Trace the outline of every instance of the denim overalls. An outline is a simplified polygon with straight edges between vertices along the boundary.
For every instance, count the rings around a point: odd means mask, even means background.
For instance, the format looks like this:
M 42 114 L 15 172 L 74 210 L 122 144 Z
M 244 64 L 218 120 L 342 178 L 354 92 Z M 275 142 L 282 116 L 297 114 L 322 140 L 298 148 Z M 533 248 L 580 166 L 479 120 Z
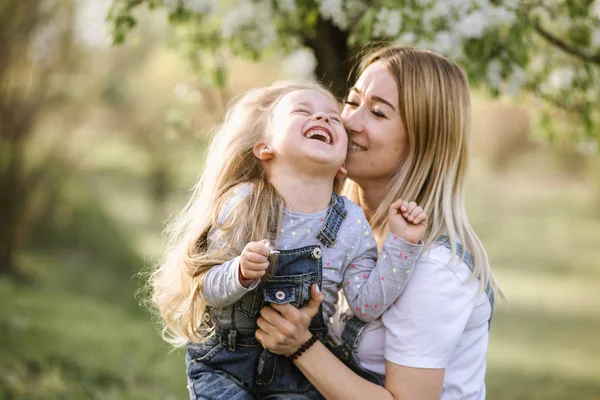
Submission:
M 352 370 L 358 375 L 369 381 L 384 386 L 381 378 L 375 373 L 362 368 L 357 358 L 356 353 L 362 334 L 367 323 L 353 316 L 347 321 L 342 334 L 342 344 L 337 346 L 328 343 L 329 349 Z M 456 243 L 456 250 L 458 257 L 462 258 L 464 252 L 464 257 L 463 262 L 473 271 L 473 263 L 471 254 L 462 247 L 460 243 Z M 491 321 L 495 304 L 494 292 L 489 284 L 487 284 L 485 291 L 489 299 L 492 311 L 488 325 L 488 330 L 491 325 Z M 440 236 L 435 241 L 435 243 L 451 249 L 450 239 L 446 236 Z
M 340 226 L 347 213 L 342 198 L 334 194 L 326 217 L 313 245 L 291 250 L 281 250 L 279 254 L 271 257 L 272 273 L 267 282 L 228 307 L 208 309 L 204 316 L 205 325 L 214 328 L 214 334 L 204 344 L 188 344 L 186 362 L 191 399 L 323 399 L 321 395 L 287 357 L 273 354 L 263 348 L 255 339 L 256 323 L 261 308 L 269 303 L 283 304 L 288 303 L 296 307 L 303 307 L 311 296 L 311 286 L 315 283 L 322 286 L 322 254 L 325 248 L 333 246 Z M 321 308 L 311 322 L 310 332 L 326 335 L 327 330 Z

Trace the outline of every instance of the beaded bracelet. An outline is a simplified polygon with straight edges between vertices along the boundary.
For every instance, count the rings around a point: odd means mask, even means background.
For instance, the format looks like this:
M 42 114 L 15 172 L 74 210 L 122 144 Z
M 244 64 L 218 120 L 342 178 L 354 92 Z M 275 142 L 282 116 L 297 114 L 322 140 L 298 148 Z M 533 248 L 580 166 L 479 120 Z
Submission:
M 320 339 L 320 333 L 314 333 L 311 338 L 302 345 L 298 350 L 288 357 L 290 361 L 294 361 L 298 358 L 316 342 Z

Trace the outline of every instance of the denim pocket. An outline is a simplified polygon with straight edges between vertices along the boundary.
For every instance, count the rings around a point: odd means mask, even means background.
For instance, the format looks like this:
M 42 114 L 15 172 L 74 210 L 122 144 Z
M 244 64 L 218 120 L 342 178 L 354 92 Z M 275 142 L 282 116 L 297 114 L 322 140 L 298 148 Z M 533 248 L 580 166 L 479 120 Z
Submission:
M 265 287 L 264 292 L 264 301 L 279 304 L 289 303 L 295 307 L 303 307 L 310 298 L 310 288 L 312 284 L 317 282 L 317 272 L 311 272 L 300 275 L 276 276 L 271 277 Z
M 262 295 L 257 291 L 245 294 L 236 304 L 236 307 L 241 313 L 247 317 L 252 318 L 257 318 L 261 308 L 262 308 Z
M 209 362 L 215 355 L 221 351 L 224 347 L 218 340 L 215 336 L 211 336 L 206 342 L 199 344 L 189 344 L 187 347 L 187 353 L 191 363 Z
M 297 296 L 298 288 L 293 286 L 289 286 L 273 285 L 275 286 L 265 288 L 264 293 L 264 301 L 277 304 L 284 304 L 289 303 L 297 307 L 298 302 L 297 299 L 300 296 Z

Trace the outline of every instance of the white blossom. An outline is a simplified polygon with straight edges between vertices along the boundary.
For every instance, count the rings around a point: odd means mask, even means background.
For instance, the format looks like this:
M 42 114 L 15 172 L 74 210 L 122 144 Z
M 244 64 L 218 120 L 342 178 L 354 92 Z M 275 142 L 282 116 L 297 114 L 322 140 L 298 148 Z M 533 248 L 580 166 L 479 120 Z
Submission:
M 439 53 L 446 55 L 450 55 L 453 51 L 455 47 L 460 46 L 456 37 L 452 35 L 447 31 L 439 31 L 436 35 L 432 43 L 428 47 L 432 50 Z
M 322 16 L 326 19 L 333 19 L 336 14 L 341 14 L 343 11 L 342 0 L 319 0 L 320 5 L 319 6 L 319 10 Z
M 299 79 L 312 79 L 317 64 L 317 60 L 312 50 L 304 47 L 296 50 L 287 55 L 282 61 L 281 64 L 283 70 L 289 77 Z
M 109 46 L 109 37 L 106 26 L 105 19 L 111 3 L 110 0 L 100 0 L 92 2 L 79 0 L 76 4 L 76 9 L 74 29 L 74 35 L 76 40 L 88 47 L 94 49 L 104 48 Z
M 211 0 L 183 0 L 183 7 L 188 10 L 195 13 L 202 14 L 210 14 L 215 13 L 219 3 Z
M 597 154 L 598 154 L 598 139 L 588 138 L 586 139 L 581 139 L 577 145 L 577 150 L 582 154 L 589 156 L 593 156 Z
M 49 63 L 53 60 L 59 46 L 60 35 L 61 33 L 59 26 L 53 21 L 49 21 L 49 22 L 38 27 L 35 32 L 27 50 L 27 55 L 30 60 L 36 63 Z
M 366 2 L 362 0 L 346 0 L 345 5 L 346 9 L 347 17 L 348 18 L 352 19 L 358 16 L 366 10 L 370 5 Z
M 600 19 L 600 0 L 595 0 L 590 6 L 590 14 L 595 17 L 595 18 Z
M 390 10 L 384 7 L 379 12 L 377 15 L 376 20 L 373 31 L 373 35 L 376 37 L 383 37 L 381 36 L 393 37 L 397 36 L 401 28 L 402 22 L 402 16 L 399 10 Z
M 591 43 L 592 47 L 596 48 L 600 48 L 600 28 L 597 27 L 593 29 L 591 33 Z
M 269 47 L 274 44 L 277 38 L 277 33 L 272 21 L 273 11 L 268 1 L 254 2 L 245 1 L 235 5 L 226 11 L 222 18 L 220 27 L 221 35 L 226 38 L 231 38 L 237 36 L 243 31 L 245 43 L 252 44 L 255 49 L 263 49 Z
M 323 18 L 332 20 L 337 27 L 344 29 L 348 26 L 348 20 L 347 16 L 344 12 L 342 0 L 318 0 L 319 6 L 319 11 Z
M 555 70 L 549 75 L 545 85 L 544 84 L 545 88 L 552 90 L 560 90 L 568 88 L 572 83 L 574 76 L 574 72 L 572 68 L 568 67 L 564 67 Z
M 415 45 L 417 41 L 417 37 L 415 33 L 411 32 L 404 32 L 396 39 L 395 44 L 402 45 Z
M 296 11 L 296 4 L 295 0 L 278 0 L 278 5 L 280 10 L 287 13 L 292 13 Z
M 163 4 L 168 11 L 171 12 L 175 11 L 179 6 L 180 4 L 180 0 L 164 0 Z
M 514 23 L 516 19 L 516 13 L 513 11 L 501 6 L 496 7 L 491 7 L 485 10 L 491 22 L 496 25 L 510 25 Z
M 539 55 L 534 55 L 531 61 L 528 65 L 528 69 L 532 72 L 536 73 L 542 71 L 546 65 L 547 59 L 541 55 L 537 54 Z
M 518 65 L 514 65 L 511 74 L 508 79 L 504 92 L 510 96 L 516 96 L 519 92 L 527 80 L 524 70 Z
M 494 59 L 489 63 L 487 67 L 486 76 L 489 86 L 494 89 L 498 89 L 502 82 L 502 66 L 498 59 Z
M 457 25 L 456 28 L 458 32 L 462 37 L 467 38 L 480 38 L 483 34 L 485 30 L 489 23 L 489 18 L 485 14 L 478 10 L 476 10 L 471 13 L 466 15 Z

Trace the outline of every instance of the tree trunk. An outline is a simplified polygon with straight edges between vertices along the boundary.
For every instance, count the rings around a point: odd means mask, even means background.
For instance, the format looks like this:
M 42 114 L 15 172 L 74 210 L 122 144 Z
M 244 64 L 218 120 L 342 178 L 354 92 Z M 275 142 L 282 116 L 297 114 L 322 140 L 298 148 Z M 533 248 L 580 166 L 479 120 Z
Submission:
M 17 245 L 16 240 L 16 233 L 20 216 L 22 212 L 22 206 L 21 189 L 19 184 L 22 164 L 22 146 L 19 145 L 18 138 L 14 138 L 15 140 L 8 141 L 8 162 L 2 173 L 0 187 L 0 274 L 4 275 L 9 274 L 14 274 L 16 271 L 13 262 L 13 254 Z M 11 129 L 11 127 L 5 125 L 3 129 Z
M 330 21 L 319 18 L 315 30 L 315 34 L 305 38 L 304 44 L 313 50 L 317 60 L 316 75 L 318 80 L 322 83 L 331 88 L 335 95 L 342 97 L 346 95 L 348 88 L 347 82 L 354 62 L 353 57 L 357 53 L 355 49 L 351 49 L 348 45 L 348 32 L 341 30 Z

